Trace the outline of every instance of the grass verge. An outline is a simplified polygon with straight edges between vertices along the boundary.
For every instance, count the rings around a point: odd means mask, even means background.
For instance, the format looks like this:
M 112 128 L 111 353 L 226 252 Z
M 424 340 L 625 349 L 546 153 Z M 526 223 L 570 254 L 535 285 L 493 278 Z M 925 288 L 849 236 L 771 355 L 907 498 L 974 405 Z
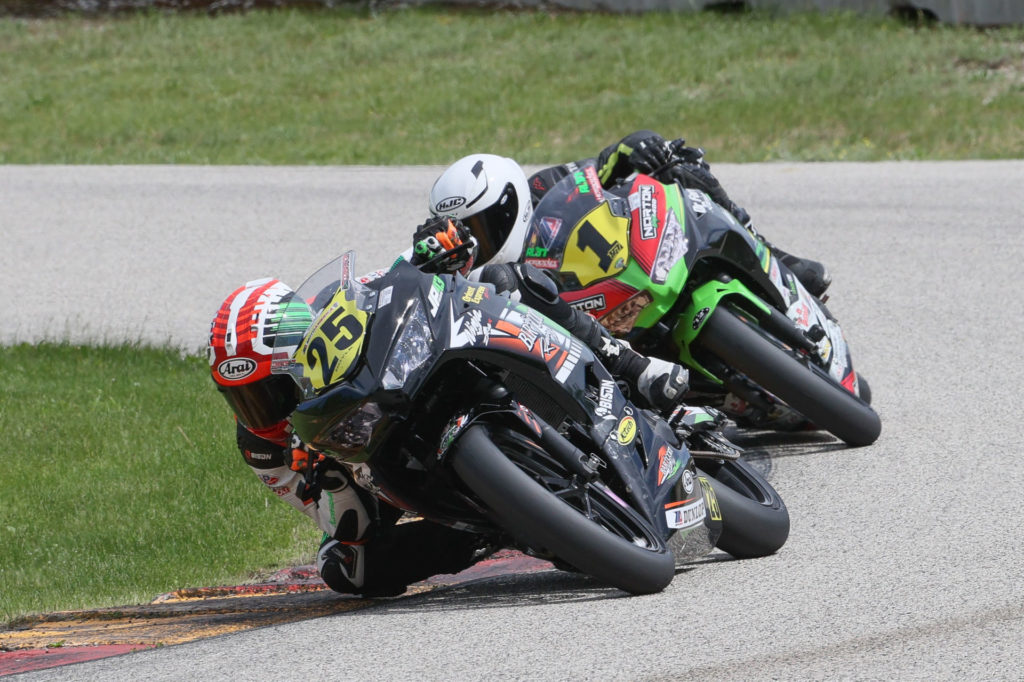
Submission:
M 713 161 L 1009 158 L 1024 150 L 1024 128 L 1018 124 L 1024 105 L 1024 28 L 977 29 L 939 25 L 920 26 L 844 13 L 776 16 L 766 11 L 724 15 L 708 12 L 627 15 L 422 9 L 391 11 L 374 16 L 350 7 L 319 11 L 281 10 L 218 16 L 150 13 L 106 18 L 0 19 L 0 163 L 396 164 L 445 163 L 469 151 L 488 150 L 511 155 L 528 164 L 587 157 L 626 132 L 646 126 L 706 147 Z
M 132 346 L 90 347 L 46 344 L 5 347 L 0 358 L 0 430 L 5 440 L 0 481 L 0 623 L 29 613 L 149 602 L 159 594 L 185 587 L 246 581 L 270 569 L 312 560 L 320 534 L 307 519 L 273 497 L 249 470 L 235 447 L 231 413 L 213 388 L 204 360 L 172 351 Z

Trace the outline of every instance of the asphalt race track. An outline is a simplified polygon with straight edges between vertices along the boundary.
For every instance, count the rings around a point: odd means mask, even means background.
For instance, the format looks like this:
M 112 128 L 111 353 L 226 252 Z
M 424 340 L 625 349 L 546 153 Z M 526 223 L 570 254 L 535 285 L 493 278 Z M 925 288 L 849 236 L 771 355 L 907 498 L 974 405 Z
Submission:
M 632 598 L 580 576 L 552 571 L 500 577 L 380 603 L 370 608 L 33 673 L 25 679 L 389 680 L 968 679 L 1020 679 L 1024 639 L 1024 453 L 1021 449 L 1024 310 L 1017 287 L 1024 287 L 1024 166 L 1023 162 L 719 165 L 715 169 L 734 198 L 751 211 L 760 230 L 789 251 L 821 258 L 833 269 L 830 308 L 844 325 L 858 369 L 869 379 L 884 431 L 874 446 L 851 450 L 820 434 L 748 437 L 743 440 L 788 504 L 792 520 L 791 538 L 777 556 L 738 562 L 721 553 L 681 570 L 665 593 Z M 0 167 L 0 267 L 8 292 L 0 343 L 65 337 L 74 341 L 131 339 L 197 350 L 220 299 L 246 279 L 275 274 L 296 286 L 306 273 L 347 248 L 357 248 L 364 269 L 383 267 L 407 244 L 438 168 Z

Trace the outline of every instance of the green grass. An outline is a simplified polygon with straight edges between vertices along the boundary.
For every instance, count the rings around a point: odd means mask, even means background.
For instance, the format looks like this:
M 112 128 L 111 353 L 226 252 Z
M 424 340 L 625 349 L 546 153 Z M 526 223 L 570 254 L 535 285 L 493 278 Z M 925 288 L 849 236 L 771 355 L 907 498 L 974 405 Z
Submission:
M 308 519 L 277 499 L 254 477 L 235 446 L 231 413 L 214 388 L 204 359 L 180 356 L 178 352 L 129 346 L 89 348 L 47 344 L 6 347 L 0 355 L 0 431 L 4 436 L 0 482 L 0 623 L 33 612 L 150 602 L 157 595 L 180 588 L 244 581 L 274 568 L 312 560 L 320 534 Z
M 0 19 L 0 163 L 396 164 L 445 163 L 469 151 L 488 150 L 515 156 L 523 163 L 545 163 L 590 155 L 625 132 L 646 126 L 706 147 L 712 161 L 1008 158 L 1024 151 L 1024 60 L 1021 27 L 986 30 L 938 25 L 922 27 L 853 14 L 659 13 L 628 16 L 572 13 L 403 10 L 372 16 L 350 7 L 326 11 L 281 10 L 220 16 L 140 14 L 112 18 Z

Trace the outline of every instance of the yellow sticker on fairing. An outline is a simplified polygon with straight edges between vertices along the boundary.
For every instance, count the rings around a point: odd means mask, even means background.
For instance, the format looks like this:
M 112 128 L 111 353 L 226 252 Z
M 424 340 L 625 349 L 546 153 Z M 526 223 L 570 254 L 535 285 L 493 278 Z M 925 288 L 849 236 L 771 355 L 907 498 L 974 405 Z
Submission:
M 317 391 L 342 380 L 359 356 L 364 338 L 368 314 L 358 308 L 351 291 L 347 289 L 339 289 L 317 319 L 295 354 L 295 360 L 302 368 L 303 374 Z
M 577 224 L 570 235 L 564 250 L 560 271 L 574 273 L 581 285 L 585 287 L 596 281 L 616 275 L 626 268 L 629 258 L 628 235 L 629 218 L 613 215 L 608 202 L 603 202 L 583 217 Z
M 617 429 L 617 435 L 620 445 L 627 445 L 632 442 L 637 432 L 637 427 L 635 419 L 630 416 L 625 416 L 620 422 Z

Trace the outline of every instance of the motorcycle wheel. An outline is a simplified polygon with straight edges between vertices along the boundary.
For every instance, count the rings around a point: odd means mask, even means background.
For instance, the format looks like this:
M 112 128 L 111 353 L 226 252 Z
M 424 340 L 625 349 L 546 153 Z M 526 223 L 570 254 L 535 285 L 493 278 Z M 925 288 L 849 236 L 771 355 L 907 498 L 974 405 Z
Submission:
M 722 518 L 722 532 L 715 546 L 740 559 L 763 557 L 773 554 L 783 546 L 789 536 L 790 522 L 788 511 L 782 499 L 770 484 L 747 462 L 742 459 L 732 461 L 700 462 L 697 475 L 705 477 L 714 491 Z
M 605 583 L 634 594 L 656 593 L 664 589 L 674 577 L 674 557 L 654 528 L 640 515 L 598 483 L 586 484 L 578 481 L 534 442 L 515 432 L 499 426 L 476 424 L 460 436 L 452 456 L 453 467 L 460 478 L 486 505 L 496 522 L 520 541 L 542 554 L 550 554 Z
M 877 413 L 866 403 L 835 382 L 821 369 L 797 358 L 794 352 L 783 348 L 781 343 L 739 312 L 720 305 L 707 321 L 697 340 L 703 348 L 777 397 L 806 417 L 816 426 L 831 433 L 853 447 L 871 445 L 880 435 L 881 423 Z

